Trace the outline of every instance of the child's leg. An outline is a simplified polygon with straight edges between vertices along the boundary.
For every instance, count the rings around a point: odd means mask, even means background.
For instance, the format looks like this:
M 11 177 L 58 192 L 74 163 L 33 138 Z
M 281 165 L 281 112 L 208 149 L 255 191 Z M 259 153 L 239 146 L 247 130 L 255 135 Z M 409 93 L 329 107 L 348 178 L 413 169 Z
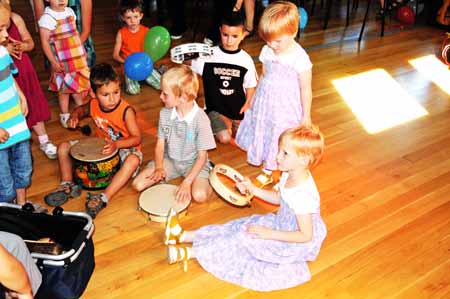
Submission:
M 49 139 L 46 130 L 44 122 L 40 121 L 42 122 L 35 123 L 37 124 L 33 126 L 33 129 L 38 136 L 39 144 L 40 142 L 40 149 L 46 154 L 49 159 L 56 159 L 57 157 L 57 148 Z
M 87 93 L 88 92 L 83 92 L 85 93 L 80 93 L 72 94 L 72 96 L 76 105 L 76 106 L 80 106 L 84 104 L 84 99 Z
M 199 203 L 203 203 L 206 202 L 211 194 L 212 190 L 209 183 L 208 179 L 200 177 L 197 177 L 194 181 L 192 185 L 192 198 L 195 202 Z
M 140 158 L 134 154 L 129 154 L 125 159 L 120 169 L 114 176 L 111 182 L 105 190 L 104 192 L 107 200 L 111 199 L 128 181 L 139 166 L 141 162 Z
M 70 116 L 69 109 L 69 94 L 59 94 L 58 97 L 61 114 L 60 112 L 60 121 L 61 125 L 65 128 L 67 128 L 67 122 Z
M 207 114 L 210 120 L 212 130 L 215 135 L 216 139 L 221 143 L 225 144 L 230 142 L 231 140 L 231 135 L 229 131 L 229 126 L 226 118 L 219 113 L 215 111 L 211 111 Z
M 61 177 L 61 181 L 66 182 L 73 182 L 72 165 L 72 161 L 70 155 L 70 149 L 72 145 L 68 142 L 64 142 L 58 146 L 58 159 Z
M 161 74 L 155 69 L 153 69 L 152 72 L 149 77 L 146 78 L 146 83 L 157 90 L 160 90 L 160 86 Z
M 125 77 L 125 89 L 128 94 L 135 95 L 140 93 L 140 84 L 138 81 L 132 80 L 126 76 Z
M 0 202 L 9 202 L 13 200 L 16 196 L 13 177 L 12 176 L 12 172 L 10 164 L 10 156 L 11 148 L 9 148 L 0 150 L 0 161 L 5 161 L 0 168 Z
M 22 205 L 26 203 L 26 189 L 31 184 L 32 163 L 30 147 L 29 141 L 27 140 L 14 145 L 11 151 L 11 161 L 13 161 L 11 165 L 11 175 L 14 181 L 14 185 L 16 190 L 16 194 L 17 204 Z

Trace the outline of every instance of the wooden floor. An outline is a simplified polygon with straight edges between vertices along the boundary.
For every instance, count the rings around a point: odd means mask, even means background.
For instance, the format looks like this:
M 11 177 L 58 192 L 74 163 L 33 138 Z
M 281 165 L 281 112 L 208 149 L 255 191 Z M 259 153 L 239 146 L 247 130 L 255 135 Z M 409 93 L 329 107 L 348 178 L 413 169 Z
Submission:
M 96 229 L 94 236 L 96 261 L 96 268 L 83 299 L 115 298 L 395 298 L 450 298 L 450 108 L 449 95 L 411 65 L 408 60 L 438 53 L 444 32 L 429 27 L 403 28 L 393 20 L 388 20 L 387 36 L 378 38 L 379 27 L 372 14 L 365 39 L 359 44 L 355 41 L 360 27 L 365 1 L 361 1 L 359 9 L 352 18 L 352 26 L 345 28 L 344 8 L 334 11 L 328 31 L 321 31 L 323 10 L 314 15 L 299 41 L 307 50 L 314 64 L 312 118 L 326 136 L 326 153 L 322 162 L 313 172 L 322 200 L 322 214 L 328 228 L 328 234 L 317 260 L 311 263 L 312 281 L 295 288 L 268 293 L 258 293 L 221 281 L 203 270 L 195 260 L 189 262 L 189 273 L 184 273 L 180 265 L 167 265 L 166 250 L 162 242 L 163 226 L 149 221 L 137 208 L 138 194 L 128 186 L 121 191 L 95 221 Z M 383 69 L 412 97 L 426 109 L 428 115 L 375 134 L 368 134 L 332 84 L 332 80 L 374 69 Z M 266 213 L 276 209 L 256 200 L 250 208 L 234 208 L 214 195 L 206 205 L 193 204 L 182 223 L 185 228 L 194 229 L 206 224 L 218 223 L 254 213 Z M 143 132 L 144 161 L 152 160 L 158 113 L 162 106 L 156 91 L 145 85 L 139 96 L 123 95 L 136 107 L 139 124 Z M 115 33 L 118 27 L 112 0 L 94 0 L 93 34 L 99 62 L 110 62 Z M 46 159 L 38 149 L 36 139 L 33 135 L 34 174 L 29 199 L 43 204 L 43 196 L 59 184 L 57 162 Z M 259 170 L 246 164 L 246 154 L 232 145 L 219 145 L 209 155 L 216 163 L 225 162 L 246 175 L 254 176 Z M 79 133 L 62 129 L 57 120 L 58 109 L 54 95 L 48 94 L 53 116 L 47 126 L 50 137 L 57 142 L 80 137 Z M 30 32 L 34 30 L 28 0 L 13 1 L 13 7 L 25 17 Z M 256 59 L 263 43 L 257 36 L 244 41 L 243 47 Z M 42 55 L 39 44 L 32 56 L 44 88 L 48 74 L 42 69 Z M 85 193 L 81 197 L 64 205 L 65 210 L 83 210 Z M 382 82 L 374 82 L 368 93 L 383 89 Z M 391 111 L 393 106 L 387 104 L 384 111 Z M 170 63 L 166 57 L 160 63 Z M 448 71 L 444 79 L 449 84 Z M 381 122 L 385 115 L 377 115 Z M 155 24 L 146 19 L 145 24 Z

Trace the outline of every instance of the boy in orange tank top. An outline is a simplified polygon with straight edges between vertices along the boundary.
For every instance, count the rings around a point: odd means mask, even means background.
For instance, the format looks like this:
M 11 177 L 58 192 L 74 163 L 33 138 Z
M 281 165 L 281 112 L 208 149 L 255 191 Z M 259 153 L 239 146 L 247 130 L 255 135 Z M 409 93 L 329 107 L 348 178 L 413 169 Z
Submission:
M 125 25 L 117 33 L 113 53 L 113 59 L 119 63 L 123 64 L 129 55 L 138 52 L 143 52 L 144 50 L 143 46 L 145 38 L 149 28 L 140 24 L 143 17 L 142 6 L 142 0 L 122 0 L 120 3 L 120 16 Z M 139 81 L 132 80 L 125 75 L 125 88 L 126 92 L 132 95 L 140 94 L 140 85 Z M 145 80 L 149 85 L 158 90 L 160 90 L 160 74 L 154 69 L 149 77 Z
M 118 150 L 121 162 L 121 166 L 105 190 L 99 194 L 88 193 L 86 204 L 86 212 L 94 218 L 106 206 L 108 202 L 128 181 L 132 177 L 136 175 L 142 162 L 143 156 L 141 149 L 141 134 L 137 124 L 135 109 L 121 98 L 119 77 L 110 64 L 100 64 L 93 67 L 90 77 L 91 86 L 96 96 L 89 103 L 75 108 L 71 113 L 68 122 L 68 128 L 76 128 L 82 118 L 88 116 L 92 117 L 96 126 L 97 135 L 105 139 L 107 143 L 104 147 L 102 152 L 105 156 L 112 154 Z M 74 184 L 72 169 L 72 161 L 70 155 L 70 148 L 78 141 L 69 141 L 61 144 L 58 148 L 58 155 L 61 177 L 61 183 L 59 189 L 45 196 L 45 200 L 48 205 L 57 206 L 64 204 L 69 198 L 78 197 L 81 193 L 81 186 Z

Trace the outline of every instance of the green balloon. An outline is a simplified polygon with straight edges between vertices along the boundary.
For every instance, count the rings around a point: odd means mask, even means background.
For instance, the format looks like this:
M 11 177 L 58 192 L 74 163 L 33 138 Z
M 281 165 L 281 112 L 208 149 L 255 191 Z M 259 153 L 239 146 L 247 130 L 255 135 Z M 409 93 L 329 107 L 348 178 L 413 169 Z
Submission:
M 150 29 L 147 33 L 144 40 L 144 50 L 152 59 L 154 63 L 161 58 L 166 54 L 170 47 L 171 41 L 170 35 L 167 29 L 161 26 L 155 26 Z

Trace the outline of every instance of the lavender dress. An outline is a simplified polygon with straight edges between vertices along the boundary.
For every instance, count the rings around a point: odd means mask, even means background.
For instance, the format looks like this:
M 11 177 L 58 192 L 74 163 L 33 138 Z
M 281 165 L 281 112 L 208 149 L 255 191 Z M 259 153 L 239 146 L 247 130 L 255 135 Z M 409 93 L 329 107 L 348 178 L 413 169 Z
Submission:
M 306 261 L 313 261 L 317 257 L 322 243 L 326 235 L 326 228 L 320 216 L 320 202 L 319 195 L 312 176 L 303 185 L 288 189 L 284 187 L 288 174 L 283 174 L 280 182 L 281 204 L 277 214 L 258 215 L 237 219 L 221 225 L 213 225 L 205 226 L 196 231 L 193 244 L 193 253 L 202 267 L 220 279 L 251 289 L 259 291 L 268 291 L 289 288 L 310 280 L 310 273 Z M 296 243 L 252 238 L 246 231 L 247 225 L 252 224 L 262 225 L 276 230 L 291 231 L 298 230 L 296 214 L 312 213 L 313 223 L 313 239 L 306 243 Z
M 236 142 L 238 146 L 247 151 L 247 162 L 254 165 L 260 165 L 265 160 L 265 168 L 273 170 L 277 169 L 276 157 L 278 150 L 278 139 L 281 133 L 287 129 L 300 125 L 302 117 L 302 109 L 300 95 L 299 73 L 311 69 L 312 65 L 308 55 L 300 45 L 295 43 L 295 51 L 283 56 L 276 56 L 274 53 L 267 45 L 263 47 L 259 59 L 264 65 L 264 73 L 261 80 L 258 84 L 252 105 L 245 113 L 244 118 L 241 123 L 236 138 Z

